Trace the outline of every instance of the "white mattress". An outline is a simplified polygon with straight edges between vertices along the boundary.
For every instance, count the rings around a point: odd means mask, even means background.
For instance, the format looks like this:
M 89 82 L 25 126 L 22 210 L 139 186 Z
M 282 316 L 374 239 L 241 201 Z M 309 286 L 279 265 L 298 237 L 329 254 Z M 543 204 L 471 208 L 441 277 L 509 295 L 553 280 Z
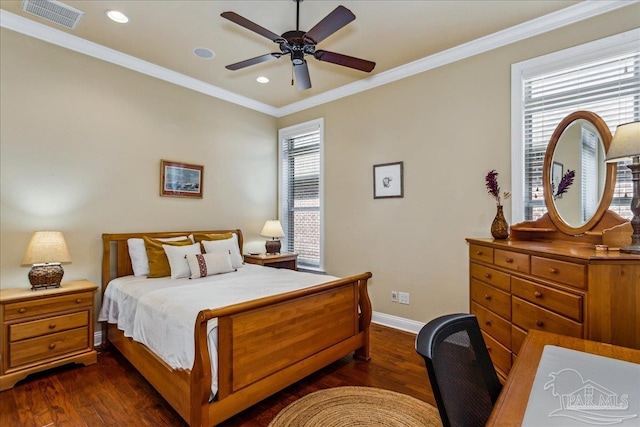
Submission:
M 247 264 L 235 272 L 195 279 L 174 279 L 168 278 L 148 279 L 144 277 L 125 276 L 111 281 L 105 292 L 98 320 L 115 324 L 125 335 L 147 346 L 173 369 L 191 369 L 194 362 L 194 326 L 197 315 L 201 310 L 217 308 L 304 288 L 338 279 L 332 276 L 306 273 Z M 212 395 L 217 394 L 217 318 L 208 322 L 208 340 L 212 370 Z

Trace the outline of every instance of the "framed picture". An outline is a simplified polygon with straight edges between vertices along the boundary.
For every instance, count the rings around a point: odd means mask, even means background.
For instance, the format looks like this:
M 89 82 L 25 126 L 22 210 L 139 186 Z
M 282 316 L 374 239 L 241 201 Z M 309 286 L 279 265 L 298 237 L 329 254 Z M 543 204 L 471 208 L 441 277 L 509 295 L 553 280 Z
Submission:
M 392 163 L 373 165 L 374 194 L 374 199 L 383 198 L 403 198 L 403 162 Z
M 203 166 L 193 165 L 165 160 L 161 160 L 161 180 L 160 195 L 170 197 L 202 198 Z
M 559 185 L 562 179 L 563 175 L 563 168 L 564 170 L 563 164 L 555 161 L 553 161 L 552 168 L 552 172 L 551 179 L 553 194 L 554 198 L 562 198 L 562 195 L 555 195 L 558 189 L 558 185 Z

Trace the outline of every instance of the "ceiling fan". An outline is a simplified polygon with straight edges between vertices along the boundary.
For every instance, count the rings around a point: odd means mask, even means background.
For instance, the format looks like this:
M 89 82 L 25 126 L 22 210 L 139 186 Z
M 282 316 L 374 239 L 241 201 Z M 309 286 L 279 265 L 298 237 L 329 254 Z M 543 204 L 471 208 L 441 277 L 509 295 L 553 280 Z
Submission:
M 318 60 L 332 63 L 367 72 L 371 72 L 377 64 L 373 62 L 325 50 L 316 50 L 317 44 L 354 20 L 356 16 L 348 9 L 340 5 L 307 32 L 299 31 L 299 15 L 300 3 L 304 0 L 293 0 L 297 3 L 296 22 L 296 30 L 288 31 L 280 35 L 274 33 L 233 12 L 224 12 L 220 16 L 271 40 L 279 45 L 280 52 L 270 53 L 235 63 L 224 67 L 230 70 L 237 70 L 273 59 L 277 59 L 284 55 L 290 55 L 297 83 L 299 91 L 311 88 L 310 76 L 305 56 L 311 55 Z

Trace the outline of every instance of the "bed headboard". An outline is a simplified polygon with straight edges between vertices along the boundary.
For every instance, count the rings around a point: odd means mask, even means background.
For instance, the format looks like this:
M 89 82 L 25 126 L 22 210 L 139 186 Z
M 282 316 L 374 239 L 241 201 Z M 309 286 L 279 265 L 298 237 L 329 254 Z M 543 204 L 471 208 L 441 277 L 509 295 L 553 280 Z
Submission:
M 102 290 L 103 294 L 109 281 L 115 278 L 133 274 L 131 260 L 129 256 L 127 240 L 131 238 L 141 238 L 145 236 L 155 238 L 160 238 L 173 237 L 204 233 L 211 234 L 236 233 L 241 255 L 243 250 L 243 237 L 240 229 L 227 229 L 223 230 L 186 231 L 168 232 L 125 233 L 102 234 L 103 248 L 102 271 Z

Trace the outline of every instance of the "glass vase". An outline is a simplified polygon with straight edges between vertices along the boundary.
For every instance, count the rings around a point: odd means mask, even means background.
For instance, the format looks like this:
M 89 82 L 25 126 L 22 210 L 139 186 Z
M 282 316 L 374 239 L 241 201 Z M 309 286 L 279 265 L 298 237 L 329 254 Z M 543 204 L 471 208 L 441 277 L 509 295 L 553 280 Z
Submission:
M 507 239 L 509 236 L 509 226 L 504 216 L 503 209 L 503 205 L 497 205 L 497 212 L 491 226 L 491 232 L 492 236 L 496 239 Z

